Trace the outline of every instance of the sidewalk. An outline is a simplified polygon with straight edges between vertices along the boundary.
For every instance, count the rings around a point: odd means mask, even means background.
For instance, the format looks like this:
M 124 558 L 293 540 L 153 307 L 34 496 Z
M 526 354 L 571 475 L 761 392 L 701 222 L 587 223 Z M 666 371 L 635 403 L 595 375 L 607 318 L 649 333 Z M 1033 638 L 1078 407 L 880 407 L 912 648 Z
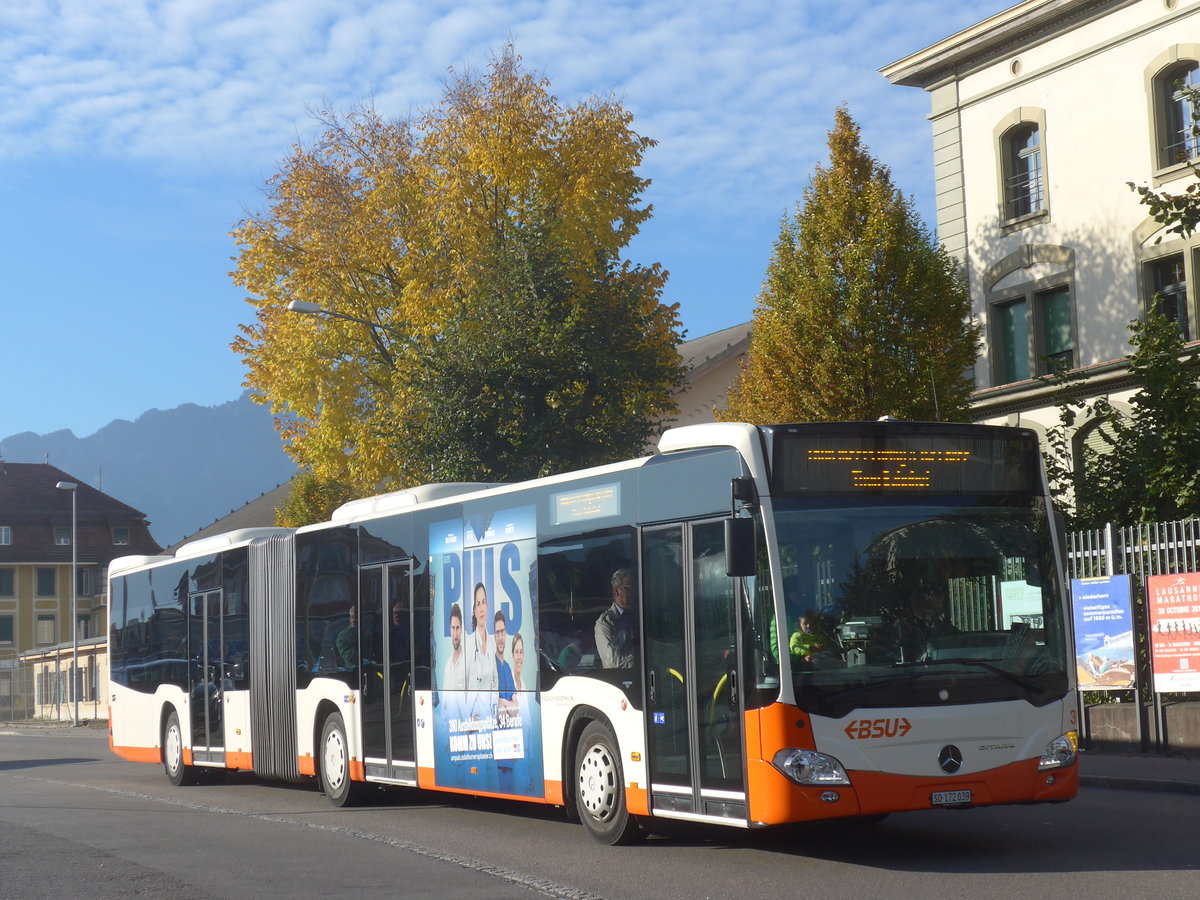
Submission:
M 1139 754 L 1125 755 L 1084 750 L 1080 756 L 1080 786 L 1191 794 L 1200 795 L 1200 758 Z

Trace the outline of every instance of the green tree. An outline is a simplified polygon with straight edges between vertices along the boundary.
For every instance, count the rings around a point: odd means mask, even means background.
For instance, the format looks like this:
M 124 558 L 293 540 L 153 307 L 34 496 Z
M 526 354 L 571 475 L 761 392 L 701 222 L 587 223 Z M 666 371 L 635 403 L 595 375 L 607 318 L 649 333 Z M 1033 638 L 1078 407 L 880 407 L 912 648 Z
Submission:
M 544 238 L 521 235 L 496 259 L 490 283 L 450 318 L 436 340 L 420 347 L 414 377 L 409 429 L 403 444 L 414 481 L 423 469 L 449 480 L 517 480 L 637 455 L 659 428 L 658 417 L 669 411 L 662 387 L 679 383 L 683 373 L 678 357 L 662 352 L 675 333 L 673 312 L 658 301 L 664 277 L 658 268 L 614 267 L 595 273 L 593 284 L 576 283 L 552 260 L 537 258 L 547 250 Z
M 1123 414 L 1102 397 L 1094 406 L 1108 448 L 1100 452 L 1085 451 L 1084 476 L 1075 479 L 1077 522 L 1083 527 L 1097 527 L 1107 522 L 1122 524 L 1168 521 L 1200 515 L 1200 394 L 1197 390 L 1194 369 L 1181 363 L 1185 345 L 1177 323 L 1153 312 L 1145 320 L 1130 323 L 1131 343 L 1135 348 L 1128 367 L 1140 387 L 1130 401 L 1131 414 Z
M 927 420 L 964 418 L 972 385 L 968 372 L 978 354 L 980 329 L 970 321 L 970 299 L 958 266 L 933 239 L 914 211 L 910 200 L 893 186 L 888 168 L 870 156 L 861 141 L 858 127 L 845 108 L 839 108 L 828 139 L 829 165 L 818 166 L 793 217 L 784 217 L 754 314 L 750 349 L 720 418 L 762 423 L 770 421 L 871 420 L 884 415 Z
M 343 483 L 358 493 L 423 481 L 468 478 L 512 479 L 610 459 L 639 450 L 659 420 L 674 410 L 673 393 L 681 379 L 677 310 L 659 300 L 666 275 L 657 266 L 631 267 L 619 255 L 652 211 L 640 201 L 648 182 L 635 173 L 652 141 L 633 132 L 631 115 L 613 99 L 593 99 L 565 108 L 508 47 L 483 74 L 452 75 L 440 104 L 410 121 L 387 121 L 369 108 L 343 118 L 323 112 L 324 134 L 310 147 L 297 147 L 267 189 L 271 208 L 240 223 L 234 234 L 241 248 L 233 278 L 250 291 L 257 318 L 233 344 L 249 366 L 247 383 L 261 401 L 270 403 L 290 454 L 321 483 Z M 298 316 L 285 311 L 289 300 L 311 301 L 342 318 Z
M 287 499 L 276 512 L 276 525 L 293 528 L 309 524 L 328 521 L 335 509 L 356 496 L 347 484 L 335 481 L 324 481 L 310 471 L 298 473 L 293 479 Z

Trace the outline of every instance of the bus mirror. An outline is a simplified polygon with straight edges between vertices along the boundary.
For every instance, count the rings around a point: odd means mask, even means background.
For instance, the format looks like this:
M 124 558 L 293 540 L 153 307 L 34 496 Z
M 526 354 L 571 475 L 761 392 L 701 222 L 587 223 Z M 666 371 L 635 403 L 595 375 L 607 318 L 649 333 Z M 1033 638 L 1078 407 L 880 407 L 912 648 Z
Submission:
M 731 499 L 735 502 L 740 502 L 744 504 L 755 504 L 757 500 L 753 479 L 749 477 L 734 477 L 731 482 Z
M 754 520 L 749 518 L 727 518 L 725 522 L 725 548 L 727 576 L 751 576 L 756 574 L 757 568 L 755 546 L 755 531 Z

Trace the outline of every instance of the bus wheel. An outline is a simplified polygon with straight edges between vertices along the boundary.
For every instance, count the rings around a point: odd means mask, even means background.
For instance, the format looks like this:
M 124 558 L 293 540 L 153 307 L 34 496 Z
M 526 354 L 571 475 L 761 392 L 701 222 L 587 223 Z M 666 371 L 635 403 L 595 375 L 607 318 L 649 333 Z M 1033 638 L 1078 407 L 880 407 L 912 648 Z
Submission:
M 592 722 L 584 729 L 577 746 L 575 760 L 576 784 L 576 803 L 580 820 L 593 838 L 602 843 L 611 844 L 627 843 L 642 836 L 641 823 L 627 811 L 622 768 L 616 741 L 608 727 L 600 722 Z
M 195 767 L 185 765 L 183 761 L 183 738 L 178 715 L 174 710 L 169 715 L 164 730 L 162 744 L 162 754 L 164 769 L 171 784 L 175 786 L 189 785 L 197 783 L 200 773 Z
M 361 784 L 352 781 L 350 777 L 350 757 L 343 718 L 340 713 L 334 712 L 327 717 L 323 728 L 320 746 L 320 779 L 323 791 L 333 805 L 339 807 L 355 805 L 361 795 Z

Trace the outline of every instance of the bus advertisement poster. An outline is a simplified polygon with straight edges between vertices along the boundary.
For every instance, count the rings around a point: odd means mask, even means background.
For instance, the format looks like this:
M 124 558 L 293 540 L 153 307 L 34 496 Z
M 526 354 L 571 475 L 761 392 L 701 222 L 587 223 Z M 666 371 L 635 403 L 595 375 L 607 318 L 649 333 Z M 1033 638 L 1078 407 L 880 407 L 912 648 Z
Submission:
M 1133 688 L 1136 674 L 1131 605 L 1131 580 L 1129 575 L 1072 579 L 1071 588 L 1076 644 L 1075 648 L 1079 689 L 1084 690 L 1115 690 Z
M 1200 692 L 1200 573 L 1182 573 L 1147 577 L 1147 601 L 1150 624 L 1152 667 L 1155 690 L 1159 692 Z
M 435 523 L 430 528 L 435 706 L 433 711 L 435 784 L 444 787 L 526 796 L 544 797 L 540 734 L 540 709 L 537 691 L 536 510 L 532 505 Z

